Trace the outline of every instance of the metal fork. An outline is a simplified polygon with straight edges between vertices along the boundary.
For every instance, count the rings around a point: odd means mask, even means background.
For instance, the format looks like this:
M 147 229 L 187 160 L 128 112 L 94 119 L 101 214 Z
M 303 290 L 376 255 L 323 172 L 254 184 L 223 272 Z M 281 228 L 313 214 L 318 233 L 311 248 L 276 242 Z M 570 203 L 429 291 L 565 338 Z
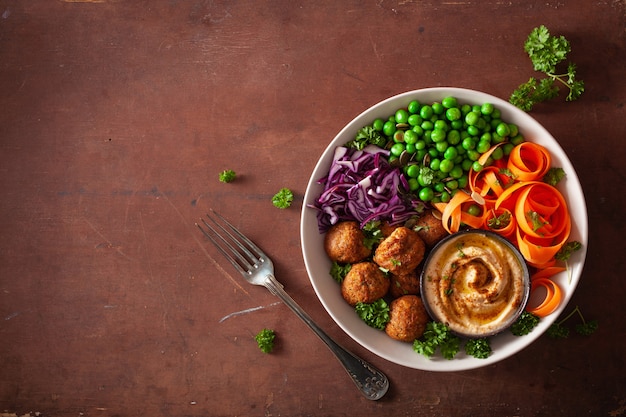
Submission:
M 377 400 L 383 397 L 389 388 L 389 381 L 383 373 L 367 362 L 348 351 L 328 336 L 288 294 L 274 276 L 274 268 L 271 259 L 256 245 L 240 232 L 223 217 L 212 209 L 213 216 L 207 213 L 207 220 L 201 219 L 202 225 L 196 223 L 196 225 L 203 233 L 230 262 L 241 275 L 251 284 L 263 286 L 273 294 L 277 296 L 320 338 L 335 355 L 355 384 L 365 397 L 371 400 Z

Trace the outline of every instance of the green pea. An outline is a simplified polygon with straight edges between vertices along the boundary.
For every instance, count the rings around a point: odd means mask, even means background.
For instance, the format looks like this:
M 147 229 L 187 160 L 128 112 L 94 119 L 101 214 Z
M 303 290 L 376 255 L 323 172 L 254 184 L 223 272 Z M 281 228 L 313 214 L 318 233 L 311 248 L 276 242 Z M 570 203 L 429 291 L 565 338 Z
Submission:
M 410 144 L 415 145 L 418 140 L 418 136 L 416 132 L 412 130 L 408 130 L 404 132 L 404 141 L 406 144 Z
M 396 130 L 393 135 L 393 140 L 396 142 L 404 142 L 404 132 L 401 130 Z
M 449 171 L 449 175 L 453 178 L 458 180 L 458 179 L 462 177 L 464 173 L 463 169 L 461 165 L 454 165 L 454 167 Z
M 441 104 L 447 109 L 457 107 L 458 103 L 456 98 L 452 96 L 448 96 L 448 97 L 443 98 Z
M 510 134 L 511 133 L 508 124 L 504 123 L 499 123 L 496 128 L 496 132 L 499 136 L 504 137 L 508 137 Z
M 479 141 L 476 147 L 476 151 L 481 154 L 486 152 L 490 149 L 491 145 L 489 142 L 484 141 L 480 140 L 482 141 Z
M 498 146 L 500 147 L 495 148 L 491 155 L 491 157 L 495 160 L 499 160 L 503 158 L 504 156 L 504 151 L 502 146 Z
M 436 129 L 436 128 L 432 131 L 431 136 L 431 140 L 436 143 L 440 142 L 445 140 L 447 135 L 445 131 L 441 129 Z
M 460 189 L 461 187 L 462 189 L 467 187 L 469 180 L 467 175 L 462 175 L 457 181 Z
M 443 154 L 448 147 L 449 146 L 447 142 L 444 140 L 445 141 L 436 142 L 435 144 L 435 148 L 439 154 Z
M 465 117 L 465 122 L 470 126 L 472 126 L 476 124 L 480 118 L 480 113 L 474 111 L 470 111 Z
M 480 215 L 482 211 L 481 207 L 476 204 L 471 204 L 467 209 L 467 213 L 473 216 L 478 216 Z
M 416 153 L 417 149 L 416 150 L 415 144 L 405 143 L 405 149 L 409 154 L 413 154 Z
M 424 150 L 426 147 L 426 143 L 424 140 L 420 139 L 415 143 L 416 150 Z
M 440 167 L 441 160 L 437 158 L 433 158 L 430 163 L 430 169 L 437 171 L 441 168 Z
M 440 193 L 444 191 L 445 191 L 445 184 L 440 182 L 437 182 L 433 187 L 435 191 Z
M 458 181 L 456 180 L 450 180 L 446 182 L 446 188 L 451 189 L 449 190 L 454 190 L 458 189 Z
M 405 147 L 404 143 L 395 143 L 390 149 L 391 155 L 398 157 L 405 151 Z
M 417 191 L 420 187 L 420 186 L 416 178 L 409 178 L 408 182 L 410 191 Z
M 461 164 L 462 168 L 465 172 L 467 172 L 471 169 L 473 161 L 470 159 L 464 159 Z
M 434 102 L 431 107 L 432 107 L 434 114 L 439 115 L 443 114 L 445 110 L 444 106 L 439 102 Z
M 407 110 L 403 109 L 400 109 L 396 111 L 395 116 L 396 123 L 407 123 L 409 115 Z
M 483 115 L 489 115 L 493 114 L 494 109 L 494 105 L 490 103 L 483 103 L 480 110 Z
M 510 141 L 512 144 L 516 146 L 524 142 L 525 140 L 523 136 L 519 134 L 514 137 L 511 138 Z
M 434 114 L 433 109 L 430 105 L 425 105 L 420 108 L 420 116 L 424 119 L 430 119 L 433 115 Z
M 479 159 L 481 154 L 478 151 L 474 150 L 468 150 L 467 153 L 468 158 L 472 161 L 476 161 Z
M 449 130 L 446 138 L 448 142 L 452 145 L 456 145 L 460 143 L 461 141 L 461 136 L 458 130 Z
M 421 126 L 417 125 L 410 130 L 412 130 L 420 137 L 424 135 L 424 130 Z
M 497 133 L 492 133 L 492 143 L 495 144 L 501 143 L 505 141 L 506 140 L 506 136 L 502 136 Z
M 410 126 L 419 126 L 422 122 L 423 121 L 422 117 L 418 114 L 412 114 L 408 117 L 407 121 Z
M 418 195 L 420 199 L 421 200 L 426 202 L 431 201 L 434 197 L 434 191 L 429 187 L 424 187 L 419 191 Z
M 406 169 L 406 174 L 411 178 L 416 178 L 418 177 L 420 172 L 420 168 L 419 165 L 413 164 L 409 165 L 408 165 Z
M 484 168 L 482 164 L 481 164 L 477 161 L 475 161 L 472 165 L 472 169 L 477 172 L 479 172 Z
M 453 121 L 460 120 L 462 116 L 461 110 L 460 109 L 456 107 L 452 107 L 447 109 L 445 114 L 447 119 L 450 121 Z
M 395 121 L 388 121 L 384 123 L 383 128 L 383 132 L 386 136 L 390 137 L 394 136 L 393 135 L 396 131 L 397 130 Z
M 511 152 L 513 149 L 515 145 L 514 145 L 511 143 L 507 143 L 502 146 L 504 155 L 508 156 Z
M 464 139 L 463 138 L 462 144 L 461 142 L 463 148 L 467 150 L 472 150 L 476 148 L 476 142 L 472 137 L 468 137 Z
M 443 191 L 439 197 L 441 201 L 441 202 L 445 203 L 449 202 L 451 198 L 450 194 L 446 191 Z
M 468 104 L 463 104 L 461 107 L 461 111 L 463 115 L 467 115 L 468 113 L 472 111 L 472 107 Z
M 464 125 L 464 121 L 461 119 L 457 119 L 459 120 L 452 120 L 450 124 L 452 129 L 459 130 L 463 129 Z
M 478 136 L 478 135 L 480 132 L 479 128 L 475 125 L 471 125 L 467 127 L 467 132 L 472 136 Z
M 425 120 L 421 123 L 420 127 L 425 131 L 431 130 L 434 128 L 434 124 L 429 120 Z
M 440 119 L 433 121 L 433 127 L 434 129 L 438 129 L 446 131 L 446 132 L 450 130 L 450 128 L 448 124 L 445 120 L 441 119 Z
M 451 161 L 455 159 L 458 155 L 457 149 L 455 147 L 451 146 L 450 146 L 446 148 L 444 152 L 444 158 Z
M 450 173 L 454 167 L 454 162 L 448 159 L 442 159 L 439 166 L 439 170 L 444 173 Z
M 378 119 L 375 119 L 372 125 L 373 129 L 379 132 L 383 131 L 384 121 L 380 118 L 376 118 Z
M 418 113 L 420 108 L 420 103 L 416 100 L 412 100 L 408 105 L 407 110 L 412 114 L 416 114 Z

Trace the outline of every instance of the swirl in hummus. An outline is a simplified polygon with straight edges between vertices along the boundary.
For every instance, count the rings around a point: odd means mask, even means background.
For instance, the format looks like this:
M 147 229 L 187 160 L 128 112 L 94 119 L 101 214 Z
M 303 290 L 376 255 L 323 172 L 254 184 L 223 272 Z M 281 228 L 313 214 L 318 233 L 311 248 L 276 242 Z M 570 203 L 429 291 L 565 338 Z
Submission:
M 432 251 L 425 265 L 422 277 L 422 296 L 433 319 L 446 323 L 453 332 L 470 337 L 482 337 L 495 334 L 512 324 L 521 312 L 528 298 L 529 288 L 528 270 L 524 262 L 508 242 L 494 233 L 479 231 L 457 233 L 446 239 Z

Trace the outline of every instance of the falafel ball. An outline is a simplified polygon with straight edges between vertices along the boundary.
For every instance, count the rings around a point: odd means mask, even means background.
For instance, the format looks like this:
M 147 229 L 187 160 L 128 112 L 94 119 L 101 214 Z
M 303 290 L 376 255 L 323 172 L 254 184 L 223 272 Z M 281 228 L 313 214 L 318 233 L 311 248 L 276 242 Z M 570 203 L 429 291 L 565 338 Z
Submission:
M 408 273 L 398 275 L 394 274 L 390 274 L 390 288 L 389 293 L 394 299 L 406 295 L 417 295 L 420 293 L 419 268 L 418 268 Z
M 396 299 L 390 303 L 390 319 L 385 328 L 386 334 L 396 340 L 407 342 L 412 342 L 422 336 L 430 319 L 420 297 L 413 295 L 406 295 Z
M 366 303 L 371 303 L 385 296 L 389 289 L 390 281 L 375 263 L 371 262 L 360 262 L 353 265 L 342 282 L 341 291 L 343 297 L 347 303 L 354 307 L 358 302 Z
M 413 228 L 425 243 L 428 248 L 431 248 L 442 239 L 448 235 L 448 233 L 445 229 L 441 220 L 436 217 L 431 211 L 427 211 L 417 219 L 413 227 Z
M 324 237 L 324 248 L 331 261 L 335 261 L 341 263 L 354 263 L 359 262 L 371 255 L 372 250 L 365 246 L 365 234 L 360 228 L 358 222 L 354 221 L 344 221 L 335 224 L 328 230 Z
M 425 251 L 425 243 L 416 232 L 403 226 L 395 229 L 390 236 L 381 241 L 375 252 L 373 259 L 377 264 L 392 273 L 398 275 L 406 274 L 412 272 L 420 264 L 424 257 Z

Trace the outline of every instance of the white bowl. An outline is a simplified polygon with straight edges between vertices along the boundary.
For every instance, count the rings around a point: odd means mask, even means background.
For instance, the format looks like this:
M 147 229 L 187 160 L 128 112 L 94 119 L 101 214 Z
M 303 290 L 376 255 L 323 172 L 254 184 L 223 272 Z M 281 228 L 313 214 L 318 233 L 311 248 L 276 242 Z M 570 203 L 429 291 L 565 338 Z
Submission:
M 320 158 L 311 175 L 305 194 L 300 227 L 303 256 L 311 283 L 321 303 L 332 318 L 348 335 L 365 348 L 377 355 L 394 363 L 415 369 L 444 372 L 472 369 L 496 363 L 520 351 L 542 335 L 566 307 L 574 292 L 583 271 L 588 237 L 588 223 L 586 205 L 582 189 L 574 168 L 562 148 L 548 131 L 529 115 L 506 101 L 485 93 L 466 89 L 442 87 L 416 90 L 394 96 L 370 107 L 347 124 L 330 143 Z M 535 142 L 547 148 L 552 156 L 552 166 L 563 168 L 568 176 L 557 185 L 567 201 L 572 221 L 570 240 L 582 242 L 582 249 L 574 253 L 568 262 L 569 270 L 552 277 L 562 290 L 564 298 L 557 310 L 543 319 L 529 335 L 515 336 L 506 331 L 490 339 L 493 352 L 487 359 L 477 359 L 460 352 L 454 359 L 448 360 L 437 355 L 430 359 L 414 352 L 411 344 L 393 340 L 382 331 L 370 327 L 357 316 L 353 308 L 343 300 L 339 286 L 329 275 L 331 264 L 323 248 L 323 236 L 318 229 L 316 210 L 309 208 L 324 188 L 316 182 L 327 174 L 335 148 L 353 139 L 357 131 L 377 118 L 387 118 L 400 108 L 405 108 L 412 99 L 427 104 L 442 100 L 446 96 L 454 96 L 463 104 L 476 104 L 491 103 L 499 109 L 504 121 L 518 125 L 520 132 L 527 141 Z

